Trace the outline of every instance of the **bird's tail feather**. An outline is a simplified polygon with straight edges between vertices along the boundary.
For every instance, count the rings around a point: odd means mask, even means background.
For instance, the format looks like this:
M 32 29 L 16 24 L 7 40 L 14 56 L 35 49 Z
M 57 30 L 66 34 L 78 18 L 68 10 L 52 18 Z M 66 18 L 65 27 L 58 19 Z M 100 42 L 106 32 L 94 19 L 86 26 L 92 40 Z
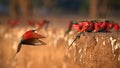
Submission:
M 21 43 L 19 43 L 17 49 L 17 51 L 14 55 L 10 60 L 9 62 L 13 62 L 12 61 L 20 50 L 21 48 Z
M 21 43 L 19 43 L 17 49 L 17 53 L 20 51 L 21 47 Z
M 68 49 L 70 48 L 75 41 L 79 38 L 81 37 L 79 36 L 83 33 L 81 32 L 77 34 L 77 35 L 73 41 L 69 46 Z
M 76 41 L 78 37 L 77 36 L 69 46 L 68 49 L 72 46 L 72 44 Z
M 14 59 L 17 54 L 17 51 L 11 59 L 10 59 L 9 63 L 11 63 L 13 59 Z

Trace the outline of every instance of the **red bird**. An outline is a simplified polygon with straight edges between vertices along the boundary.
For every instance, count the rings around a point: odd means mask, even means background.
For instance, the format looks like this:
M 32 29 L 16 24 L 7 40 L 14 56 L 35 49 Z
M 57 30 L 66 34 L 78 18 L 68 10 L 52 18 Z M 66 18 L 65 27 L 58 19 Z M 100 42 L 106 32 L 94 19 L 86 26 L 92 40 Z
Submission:
M 67 26 L 67 30 L 66 30 L 65 34 L 67 34 L 71 31 L 73 23 L 72 22 L 74 21 L 70 21 Z
M 86 31 L 89 26 L 89 25 L 88 21 L 81 22 L 83 23 L 81 30 L 78 32 L 82 32 Z
M 99 32 L 100 31 L 102 22 L 100 21 L 94 23 L 94 28 L 93 32 Z
M 89 22 L 87 21 L 83 21 L 79 22 L 79 24 L 75 24 L 73 25 L 74 29 L 75 29 L 79 32 L 76 37 L 73 41 L 68 48 L 69 49 L 72 45 L 74 42 L 75 41 L 79 38 L 80 38 L 80 35 L 87 30 L 89 26 Z
M 111 21 L 106 20 L 105 21 L 104 20 L 100 26 L 100 31 L 98 32 L 106 32 L 106 29 L 110 22 Z
M 107 24 L 107 28 L 105 30 L 106 32 L 110 32 L 110 31 L 114 26 L 114 24 L 110 22 L 110 23 Z
M 43 21 L 39 23 L 39 22 L 35 24 L 34 25 L 35 28 L 40 29 L 44 26 L 45 26 L 45 30 L 47 30 L 49 24 L 49 20 L 43 20 Z
M 77 31 L 78 32 L 79 32 L 81 28 L 79 27 L 82 27 L 78 24 L 73 24 L 73 29 Z
M 90 21 L 89 23 L 88 21 L 88 25 L 86 31 L 87 32 L 92 32 L 94 29 L 94 21 Z
M 33 20 L 28 20 L 27 23 L 27 25 L 29 25 L 33 27 L 35 23 L 35 21 Z
M 8 20 L 7 23 L 10 27 L 13 27 L 19 24 L 20 22 L 20 20 Z
M 46 43 L 38 39 L 42 38 L 46 38 L 45 37 L 37 33 L 34 32 L 37 30 L 30 30 L 26 32 L 25 32 L 21 38 L 19 43 L 17 47 L 17 52 L 16 53 L 11 60 L 13 59 L 20 50 L 22 46 L 22 44 L 31 45 L 35 46 L 38 45 L 45 45 Z
M 118 24 L 116 22 L 113 27 L 114 29 L 114 31 L 119 31 L 119 27 L 120 28 Z
M 73 28 L 79 32 L 86 32 L 84 31 L 88 32 L 92 32 L 94 29 L 94 24 L 91 20 L 91 22 L 87 21 L 82 21 L 77 24 L 73 24 Z
M 72 21 L 69 22 L 67 26 L 67 30 L 65 32 L 65 37 L 72 29 L 73 28 L 76 30 L 76 27 L 73 27 L 78 24 L 78 22 L 72 20 Z

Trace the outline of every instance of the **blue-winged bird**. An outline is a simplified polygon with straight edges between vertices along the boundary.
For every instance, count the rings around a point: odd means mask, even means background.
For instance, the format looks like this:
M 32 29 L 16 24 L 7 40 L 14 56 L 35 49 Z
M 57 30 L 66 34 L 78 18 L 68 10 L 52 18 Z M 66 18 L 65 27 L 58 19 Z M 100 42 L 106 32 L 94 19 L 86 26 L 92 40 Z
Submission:
M 23 34 L 17 47 L 17 51 L 13 57 L 12 57 L 10 61 L 15 57 L 18 52 L 20 52 L 22 45 L 22 44 L 35 46 L 39 45 L 43 45 L 47 44 L 39 39 L 41 38 L 45 38 L 45 37 L 35 32 L 37 30 L 30 30 L 28 31 Z

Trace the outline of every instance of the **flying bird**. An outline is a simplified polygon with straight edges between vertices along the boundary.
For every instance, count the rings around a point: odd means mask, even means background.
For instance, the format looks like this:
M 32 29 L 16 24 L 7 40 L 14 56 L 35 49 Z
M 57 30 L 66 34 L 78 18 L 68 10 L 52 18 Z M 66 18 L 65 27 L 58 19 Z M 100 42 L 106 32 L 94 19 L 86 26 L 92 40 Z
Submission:
M 45 37 L 37 33 L 36 34 L 36 30 L 30 30 L 28 31 L 23 34 L 17 47 L 17 50 L 15 54 L 11 59 L 10 61 L 13 61 L 11 60 L 15 58 L 13 57 L 17 56 L 15 55 L 20 52 L 22 45 L 22 44 L 34 46 L 40 45 L 44 45 L 47 44 L 39 39 L 44 38 L 45 38 Z

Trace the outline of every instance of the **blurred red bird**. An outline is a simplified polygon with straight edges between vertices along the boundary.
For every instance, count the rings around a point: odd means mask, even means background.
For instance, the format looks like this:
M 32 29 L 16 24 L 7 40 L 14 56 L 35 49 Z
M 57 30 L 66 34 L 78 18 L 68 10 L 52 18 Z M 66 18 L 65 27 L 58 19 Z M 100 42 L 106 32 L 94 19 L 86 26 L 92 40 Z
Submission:
M 39 45 L 43 45 L 47 44 L 39 39 L 41 38 L 45 38 L 45 37 L 37 33 L 34 32 L 37 30 L 30 30 L 28 31 L 23 34 L 17 47 L 17 51 L 14 56 L 13 56 L 11 60 L 15 57 L 17 53 L 21 50 L 22 44 L 30 45 L 34 46 Z
M 33 27 L 34 27 L 35 21 L 33 20 L 27 20 L 27 25 L 29 25 Z
M 20 24 L 20 20 L 8 20 L 7 23 L 10 27 L 13 27 L 19 24 Z
M 36 28 L 39 30 L 40 29 L 44 26 L 45 26 L 45 30 L 47 30 L 49 24 L 49 20 L 44 20 L 41 22 L 35 23 L 34 26 Z
M 114 31 L 117 31 L 115 32 L 119 31 L 120 27 L 117 23 L 115 23 L 113 29 L 114 27 Z

